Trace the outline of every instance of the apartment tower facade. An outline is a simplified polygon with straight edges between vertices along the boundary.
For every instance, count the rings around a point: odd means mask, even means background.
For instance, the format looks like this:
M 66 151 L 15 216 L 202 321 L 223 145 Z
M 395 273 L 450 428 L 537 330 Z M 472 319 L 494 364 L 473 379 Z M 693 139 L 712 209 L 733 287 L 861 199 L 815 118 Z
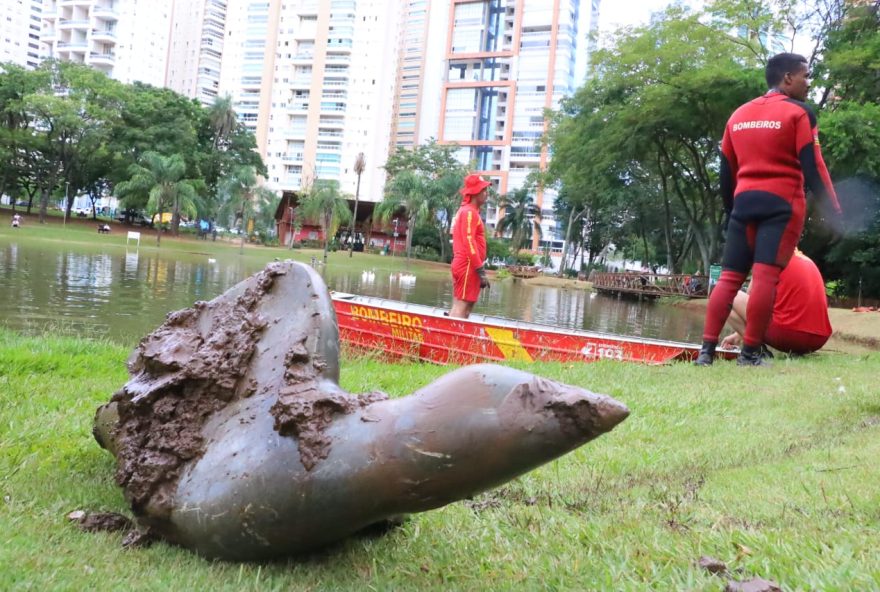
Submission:
M 138 81 L 162 87 L 165 83 L 172 0 L 44 0 L 42 17 L 43 27 L 41 38 L 46 56 L 88 65 L 105 73 L 112 78 L 127 83 Z
M 371 201 L 381 201 L 384 178 L 382 167 L 388 154 L 395 83 L 395 70 L 398 41 L 396 31 L 401 3 L 374 0 L 272 0 L 268 2 L 229 3 L 220 90 L 231 95 L 238 118 L 256 133 L 258 148 L 268 167 L 267 187 L 276 190 L 299 190 L 319 179 L 339 181 L 341 190 L 354 195 L 358 183 L 353 164 L 361 151 L 366 155 L 366 167 L 361 180 L 360 199 Z
M 36 68 L 41 60 L 41 44 L 40 39 L 42 26 L 41 22 L 42 0 L 2 0 L 3 13 L 0 19 L 0 62 L 12 62 L 28 69 Z
M 495 182 L 498 193 L 503 194 L 523 186 L 530 171 L 546 169 L 550 156 L 547 149 L 538 144 L 548 125 L 544 110 L 557 108 L 560 100 L 574 92 L 579 0 L 450 0 L 449 13 L 437 136 L 442 143 L 455 143 L 460 146 L 459 159 Z M 561 242 L 553 214 L 554 193 L 540 188 L 536 195 L 542 229 L 543 242 L 555 249 L 561 249 Z M 499 212 L 490 206 L 486 222 L 491 228 L 497 223 Z M 537 235 L 533 239 L 533 249 L 540 247 Z
M 227 6 L 227 0 L 174 0 L 172 10 L 171 25 L 165 81 L 165 86 L 188 97 L 197 99 L 206 106 L 211 104 L 218 97 L 219 91 Z

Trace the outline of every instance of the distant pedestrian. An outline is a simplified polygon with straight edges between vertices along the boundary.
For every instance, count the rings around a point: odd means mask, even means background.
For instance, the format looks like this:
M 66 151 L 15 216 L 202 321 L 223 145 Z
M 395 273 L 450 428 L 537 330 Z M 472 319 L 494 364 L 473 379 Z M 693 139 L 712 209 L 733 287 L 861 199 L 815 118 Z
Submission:
M 17 213 L 15 213 L 12 218 L 11 226 L 14 228 L 19 228 L 21 224 L 21 216 Z
M 453 258 L 451 266 L 453 281 L 453 303 L 449 317 L 468 318 L 479 296 L 480 291 L 489 285 L 483 265 L 487 254 L 487 248 L 484 226 L 479 212 L 488 198 L 487 188 L 492 184 L 478 175 L 472 174 L 465 178 L 463 187 L 460 191 L 462 198 L 461 206 L 454 219 L 452 228 L 453 242 Z

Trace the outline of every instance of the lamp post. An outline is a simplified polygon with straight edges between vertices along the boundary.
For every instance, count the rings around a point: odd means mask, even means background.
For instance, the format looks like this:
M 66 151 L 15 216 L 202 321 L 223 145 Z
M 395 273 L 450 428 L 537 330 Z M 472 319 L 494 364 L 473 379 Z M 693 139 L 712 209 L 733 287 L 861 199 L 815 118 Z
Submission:
M 356 229 L 358 205 L 361 176 L 365 168 L 365 157 L 363 152 L 360 152 L 357 157 L 354 166 L 354 170 L 357 175 L 357 180 L 355 200 L 354 211 L 352 223 L 352 232 L 350 250 L 349 254 L 350 258 L 353 256 L 354 243 L 356 238 Z
M 66 187 L 65 191 L 65 195 L 64 212 L 63 226 L 66 227 L 66 221 L 69 209 L 69 182 L 65 182 Z
M 399 219 L 394 217 L 393 222 L 393 229 L 394 227 L 393 236 L 394 239 L 392 247 L 392 256 L 394 256 L 394 252 L 396 249 L 396 245 L 398 236 L 398 229 Z

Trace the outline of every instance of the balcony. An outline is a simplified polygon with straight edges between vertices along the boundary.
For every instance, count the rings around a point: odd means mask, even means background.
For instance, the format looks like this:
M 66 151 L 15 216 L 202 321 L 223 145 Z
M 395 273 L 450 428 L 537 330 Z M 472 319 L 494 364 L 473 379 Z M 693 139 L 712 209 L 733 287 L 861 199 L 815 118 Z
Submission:
M 310 88 L 312 81 L 312 77 L 294 77 L 289 83 L 292 88 Z
M 325 59 L 326 63 L 331 64 L 335 64 L 344 63 L 346 64 L 351 62 L 351 55 L 333 54 L 327 53 Z M 339 51 L 339 47 L 334 50 Z M 350 52 L 350 48 L 348 51 Z
M 283 136 L 289 139 L 294 139 L 305 138 L 306 132 L 306 127 L 295 127 L 284 130 Z
M 113 30 L 103 29 L 93 29 L 91 33 L 92 39 L 98 41 L 116 41 L 116 35 Z
M 92 14 L 96 17 L 101 18 L 107 20 L 118 20 L 118 14 L 116 10 L 111 6 L 102 6 L 98 5 L 93 7 Z
M 115 66 L 115 54 L 111 53 L 106 53 L 90 52 L 90 64 L 98 66 Z
M 58 43 L 58 49 L 64 51 L 85 51 L 88 47 L 88 43 L 85 41 L 70 41 L 68 42 L 64 42 Z
M 353 42 L 349 39 L 329 39 L 327 45 L 328 51 L 342 52 L 346 52 L 350 53 L 352 49 Z M 330 54 L 328 54 L 327 58 L 330 59 Z
M 290 112 L 307 112 L 309 109 L 309 102 L 294 102 L 288 104 L 287 109 Z
M 304 155 L 301 151 L 296 153 L 288 153 L 282 156 L 282 160 L 285 164 L 289 165 L 296 164 L 301 164 L 303 161 Z
M 60 19 L 58 23 L 58 29 L 71 29 L 76 28 L 87 27 L 91 22 L 87 19 Z
M 319 119 L 319 124 L 321 127 L 337 129 L 344 129 L 344 119 L 345 118 L 341 117 L 342 113 L 340 113 L 338 118 L 329 117 L 326 115 L 322 115 Z
M 354 12 L 356 7 L 356 2 L 353 0 L 332 0 L 330 4 L 331 12 L 332 13 L 349 11 Z
M 296 189 L 301 187 L 302 179 L 302 175 L 289 175 L 283 179 L 283 185 L 292 189 Z

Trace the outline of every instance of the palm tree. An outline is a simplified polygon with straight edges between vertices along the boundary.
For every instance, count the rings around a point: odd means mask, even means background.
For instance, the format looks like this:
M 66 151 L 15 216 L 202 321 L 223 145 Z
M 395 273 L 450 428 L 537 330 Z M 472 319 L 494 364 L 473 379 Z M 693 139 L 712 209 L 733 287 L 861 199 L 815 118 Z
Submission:
M 305 217 L 318 220 L 322 229 L 323 239 L 323 260 L 326 265 L 327 257 L 329 236 L 334 235 L 340 224 L 349 222 L 351 218 L 351 212 L 347 203 L 348 196 L 340 191 L 338 181 L 320 180 L 313 182 L 300 206 Z
M 430 202 L 428 198 L 430 191 L 429 184 L 421 176 L 414 172 L 408 170 L 398 173 L 386 187 L 386 195 L 376 208 L 375 212 L 381 222 L 388 223 L 396 211 L 405 209 L 407 217 L 406 250 L 408 260 L 411 256 L 412 236 L 416 221 L 422 221 L 429 217 L 431 210 Z
M 440 251 L 441 261 L 447 261 L 447 251 L 450 245 L 451 224 L 460 201 L 460 191 L 462 175 L 454 171 L 428 182 L 428 199 L 431 215 L 437 222 L 435 226 L 439 234 Z
M 212 142 L 212 148 L 216 151 L 220 146 L 226 142 L 229 136 L 234 129 L 237 122 L 237 116 L 232 105 L 232 98 L 228 95 L 216 98 L 213 104 L 209 107 L 208 118 L 213 135 Z
M 254 193 L 258 182 L 256 172 L 252 166 L 238 166 L 232 172 L 219 183 L 217 192 L 220 204 L 219 215 L 222 220 L 232 220 L 232 226 L 239 226 L 241 239 L 240 252 L 243 252 L 244 239 L 247 231 L 247 221 L 253 217 L 254 211 Z
M 116 194 L 123 199 L 130 196 L 147 195 L 147 211 L 149 215 L 159 214 L 159 228 L 157 232 L 157 247 L 160 246 L 162 215 L 170 205 L 174 212 L 195 216 L 196 212 L 195 202 L 197 194 L 192 181 L 183 178 L 186 171 L 186 164 L 182 155 L 176 154 L 167 157 L 155 152 L 147 152 L 142 155 L 140 163 L 131 165 L 128 180 L 120 183 L 116 187 Z
M 503 216 L 498 220 L 497 229 L 499 233 L 510 232 L 512 236 L 511 245 L 512 253 L 516 254 L 520 249 L 525 239 L 533 234 L 541 235 L 540 223 L 534 218 L 538 213 L 538 209 L 531 194 L 530 186 L 523 186 L 504 195 L 498 200 L 498 207 L 504 210 Z
M 351 226 L 352 230 L 349 257 L 352 257 L 357 229 L 356 230 L 358 205 L 361 177 L 362 174 L 365 169 L 365 157 L 363 152 L 360 152 L 357 157 L 354 166 L 354 171 L 357 175 L 357 181 L 355 197 L 354 212 Z

